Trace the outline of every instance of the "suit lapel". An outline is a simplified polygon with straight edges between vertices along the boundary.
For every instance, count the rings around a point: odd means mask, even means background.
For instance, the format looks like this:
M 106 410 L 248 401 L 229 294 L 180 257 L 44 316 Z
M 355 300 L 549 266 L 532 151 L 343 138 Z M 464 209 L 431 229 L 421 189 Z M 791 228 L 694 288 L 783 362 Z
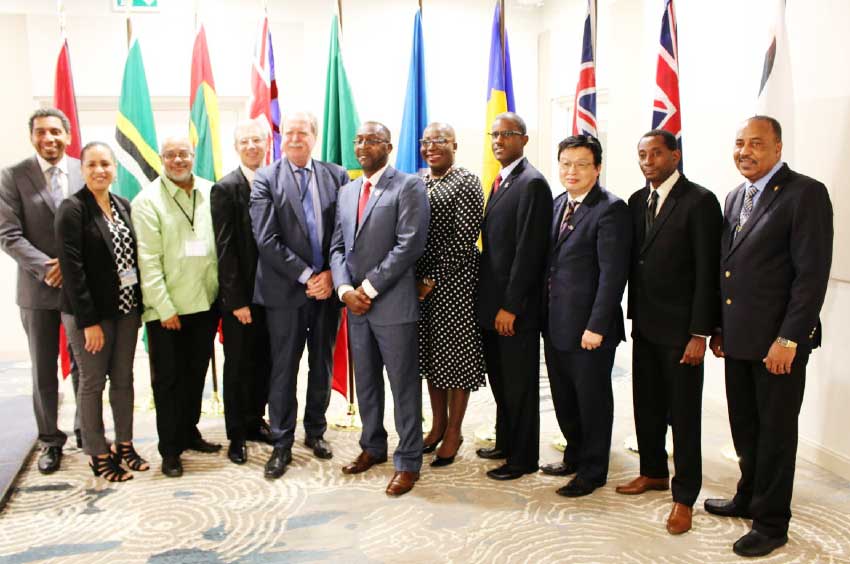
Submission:
M 82 177 L 80 168 L 81 164 L 77 159 L 73 159 L 69 157 L 68 159 L 69 195 L 73 194 L 82 189 L 84 183 Z
M 362 228 L 368 220 L 372 211 L 377 203 L 388 187 L 391 180 L 395 176 L 395 171 L 392 167 L 388 166 L 382 174 L 377 186 L 373 187 L 362 216 L 360 219 L 355 237 L 359 236 Z M 359 204 L 359 195 L 358 202 Z
M 492 207 L 496 205 L 497 202 L 503 198 L 505 193 L 509 190 L 518 176 L 524 169 L 526 160 L 524 156 L 522 159 L 514 168 L 508 176 L 509 177 L 503 179 L 498 190 L 495 194 L 492 194 L 488 200 L 484 215 L 486 216 Z
M 729 255 L 733 252 L 749 234 L 760 219 L 775 200 L 780 192 L 788 170 L 787 165 L 783 165 L 783 167 L 769 180 L 758 199 L 754 209 L 741 230 L 734 239 L 729 250 Z M 740 210 L 743 205 L 743 198 L 741 196 L 739 205 L 736 201 L 737 212 L 732 215 L 736 226 L 740 214 Z
M 36 157 L 34 155 L 30 160 L 29 165 L 25 171 L 36 191 L 53 213 L 57 212 L 55 203 L 49 191 L 46 180 Z
M 284 170 L 279 170 L 278 178 L 287 199 L 290 203 L 292 209 L 301 228 L 305 235 L 309 237 L 306 223 L 306 219 L 301 201 L 301 197 L 300 188 L 294 172 L 293 172 L 289 162 L 283 158 L 280 162 L 280 167 Z
M 641 246 L 640 253 L 645 252 L 647 248 L 651 245 L 656 236 L 663 227 L 675 208 L 678 200 L 684 190 L 686 179 L 682 175 L 671 189 L 664 201 L 660 210 L 655 218 L 653 225 L 649 232 L 644 234 L 643 243 Z M 646 212 L 646 201 L 645 199 L 643 204 L 644 212 L 644 217 Z
M 560 234 L 556 243 L 556 248 L 565 242 L 576 229 L 579 224 L 584 220 L 591 211 L 592 207 L 597 203 L 601 195 L 601 189 L 597 183 L 584 198 L 575 210 L 564 231 Z
M 104 242 L 112 255 L 115 256 L 114 246 L 111 234 L 107 225 L 107 221 L 99 205 L 90 191 L 86 190 L 83 194 L 83 199 L 90 216 L 93 220 Z
M 550 241 L 557 243 L 558 237 L 559 239 L 560 224 L 563 218 L 564 211 L 569 199 L 567 195 L 559 196 L 559 200 L 556 204 L 554 210 Z

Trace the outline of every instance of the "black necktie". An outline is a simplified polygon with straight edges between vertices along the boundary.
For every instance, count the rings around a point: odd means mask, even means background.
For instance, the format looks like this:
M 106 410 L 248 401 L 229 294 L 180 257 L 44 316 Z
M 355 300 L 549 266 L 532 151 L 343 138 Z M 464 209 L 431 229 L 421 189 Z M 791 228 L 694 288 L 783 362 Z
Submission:
M 654 223 L 656 215 L 658 200 L 658 194 L 657 190 L 651 190 L 651 192 L 645 218 L 645 233 L 648 234 L 652 227 Z

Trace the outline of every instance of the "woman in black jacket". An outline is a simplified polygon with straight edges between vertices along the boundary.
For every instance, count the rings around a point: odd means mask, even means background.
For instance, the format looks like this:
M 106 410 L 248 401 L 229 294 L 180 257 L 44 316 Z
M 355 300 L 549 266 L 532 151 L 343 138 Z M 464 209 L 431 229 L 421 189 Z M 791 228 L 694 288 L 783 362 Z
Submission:
M 115 156 L 107 144 L 93 141 L 83 148 L 81 157 L 84 188 L 64 200 L 58 210 L 55 226 L 59 248 L 59 262 L 63 280 L 62 320 L 79 367 L 80 383 L 78 396 L 84 452 L 91 456 L 90 466 L 94 474 L 114 483 L 132 479 L 132 474 L 120 466 L 123 460 L 131 470 L 142 471 L 150 469 L 148 463 L 137 454 L 132 443 L 133 411 L 133 363 L 140 324 L 141 293 L 138 278 L 136 239 L 130 218 L 130 202 L 108 191 L 116 173 Z M 110 381 L 109 398 L 114 420 L 115 442 L 110 450 L 104 434 L 102 396 L 108 374 Z

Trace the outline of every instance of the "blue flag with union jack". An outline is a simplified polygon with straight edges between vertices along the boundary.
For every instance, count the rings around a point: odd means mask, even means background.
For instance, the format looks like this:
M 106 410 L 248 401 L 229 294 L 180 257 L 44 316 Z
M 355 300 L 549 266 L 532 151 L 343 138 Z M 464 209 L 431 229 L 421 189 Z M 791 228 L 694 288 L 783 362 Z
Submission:
M 682 151 L 681 122 L 681 109 L 679 91 L 679 74 L 677 28 L 673 0 L 666 0 L 664 14 L 662 20 L 660 38 L 660 49 L 657 62 L 656 79 L 656 92 L 653 109 L 652 129 L 664 129 L 676 136 L 679 150 Z M 679 164 L 679 170 L 683 171 L 683 158 Z
M 596 0 L 588 0 L 588 10 L 584 25 L 580 71 L 575 94 L 572 128 L 572 135 L 580 134 L 591 135 L 598 138 L 598 132 L 596 112 L 595 50 L 596 26 Z

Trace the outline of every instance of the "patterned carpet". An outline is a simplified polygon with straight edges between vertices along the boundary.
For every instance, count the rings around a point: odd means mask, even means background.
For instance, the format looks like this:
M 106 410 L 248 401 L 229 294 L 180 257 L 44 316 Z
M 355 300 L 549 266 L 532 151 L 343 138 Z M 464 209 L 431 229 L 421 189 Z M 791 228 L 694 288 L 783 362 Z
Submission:
M 565 480 L 536 474 L 508 483 L 493 483 L 484 473 L 495 464 L 475 458 L 475 430 L 486 428 L 494 410 L 489 388 L 473 394 L 464 428 L 466 439 L 456 464 L 436 470 L 426 466 L 413 492 L 395 500 L 382 493 L 393 472 L 390 462 L 358 476 L 344 476 L 339 468 L 358 454 L 357 432 L 330 430 L 326 436 L 335 448 L 333 461 L 319 461 L 302 445 L 303 429 L 297 430 L 293 464 L 281 479 L 270 483 L 261 474 L 271 447 L 250 443 L 248 464 L 240 468 L 230 463 L 223 452 L 215 455 L 192 453 L 184 455 L 185 477 L 170 480 L 160 473 L 153 413 L 150 409 L 147 361 L 142 352 L 137 360 L 136 444 L 143 456 L 153 461 L 153 471 L 136 474 L 131 482 L 114 486 L 92 475 L 80 450 L 67 448 L 61 471 L 51 476 L 39 475 L 31 458 L 0 518 L 0 564 L 55 562 L 65 564 L 133 563 L 422 562 L 650 562 L 655 563 L 736 562 L 730 545 L 749 529 L 746 520 L 713 518 L 702 510 L 702 499 L 732 493 L 737 475 L 736 465 L 720 454 L 729 441 L 724 405 L 706 403 L 704 419 L 704 483 L 691 533 L 673 538 L 663 529 L 670 506 L 669 492 L 655 492 L 635 497 L 617 496 L 613 486 L 636 475 L 638 458 L 621 446 L 633 431 L 629 376 L 621 367 L 615 374 L 616 420 L 609 484 L 588 497 L 568 500 L 553 493 Z M 789 544 L 764 561 L 850 563 L 850 483 L 806 462 L 799 462 Z M 551 445 L 556 426 L 546 385 L 541 381 L 542 438 L 541 462 L 555 461 L 561 456 Z M 207 438 L 225 443 L 222 416 L 209 414 L 202 419 L 201 430 Z M 64 402 L 63 428 L 70 429 L 73 401 Z M 344 403 L 335 393 L 329 414 L 342 413 Z M 391 408 L 387 410 L 387 427 L 393 440 Z M 629 366 L 625 350 L 617 367 Z

